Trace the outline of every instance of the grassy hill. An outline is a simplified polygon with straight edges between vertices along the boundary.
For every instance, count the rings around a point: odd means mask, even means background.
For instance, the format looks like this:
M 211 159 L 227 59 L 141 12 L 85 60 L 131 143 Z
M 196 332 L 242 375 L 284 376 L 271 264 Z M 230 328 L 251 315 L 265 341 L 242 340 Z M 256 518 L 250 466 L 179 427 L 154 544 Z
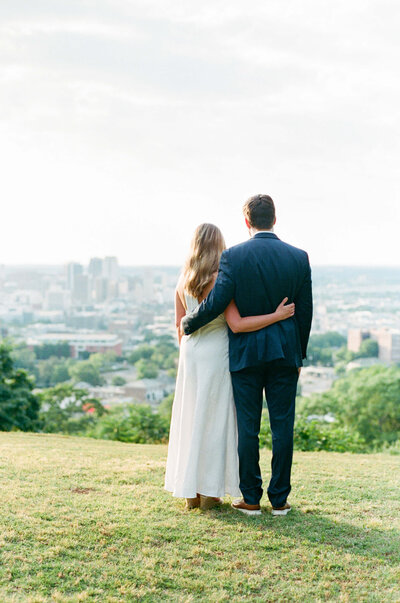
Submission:
M 296 453 L 293 474 L 292 513 L 285 518 L 271 518 L 266 497 L 263 516 L 250 518 L 233 511 L 227 502 L 221 509 L 206 512 L 185 510 L 183 501 L 174 499 L 162 489 L 166 446 L 136 445 L 61 436 L 14 433 L 0 433 L 1 502 L 0 507 L 0 601 L 62 602 L 173 601 L 400 601 L 400 457 L 385 455 L 358 455 L 327 453 Z M 261 458 L 266 478 L 270 452 L 264 452 Z

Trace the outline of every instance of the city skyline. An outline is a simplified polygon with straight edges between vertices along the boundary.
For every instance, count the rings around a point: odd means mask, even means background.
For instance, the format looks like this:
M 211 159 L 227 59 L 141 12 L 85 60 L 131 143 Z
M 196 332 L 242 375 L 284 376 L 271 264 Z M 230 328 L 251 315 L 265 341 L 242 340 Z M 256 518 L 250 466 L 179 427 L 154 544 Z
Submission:
M 90 256 L 88 260 L 77 261 L 75 259 L 63 261 L 56 263 L 40 262 L 0 263 L 0 269 L 4 267 L 9 270 L 26 268 L 31 269 L 57 268 L 64 269 L 70 264 L 79 264 L 87 268 L 92 258 Z M 152 264 L 129 263 L 123 264 L 118 261 L 119 269 L 130 269 L 128 268 L 138 269 L 167 268 L 180 270 L 183 266 L 183 262 L 180 264 L 162 264 L 164 263 Z M 365 264 L 326 264 L 312 263 L 317 268 L 338 268 L 367 269 L 369 266 Z M 376 264 L 372 266 L 372 268 L 395 269 L 400 267 L 400 263 L 396 264 Z
M 398 226 L 400 219 L 398 155 L 400 82 L 398 76 L 400 10 L 391 0 L 350 0 L 329 6 L 316 0 L 283 6 L 275 0 L 244 5 L 240 0 L 177 4 L 171 0 L 125 0 L 82 3 L 77 0 L 31 3 L 18 0 L 0 5 L 2 58 L 0 62 L 0 158 L 3 169 L 0 190 L 4 205 L 3 228 L 0 244 L 0 264 L 62 264 L 71 261 L 87 263 L 92 256 L 117 256 L 121 265 L 183 265 L 193 231 L 200 222 L 217 223 L 230 246 L 248 238 L 240 207 L 250 195 L 264 191 L 274 198 L 277 209 L 276 234 L 285 241 L 308 251 L 312 265 L 398 265 Z

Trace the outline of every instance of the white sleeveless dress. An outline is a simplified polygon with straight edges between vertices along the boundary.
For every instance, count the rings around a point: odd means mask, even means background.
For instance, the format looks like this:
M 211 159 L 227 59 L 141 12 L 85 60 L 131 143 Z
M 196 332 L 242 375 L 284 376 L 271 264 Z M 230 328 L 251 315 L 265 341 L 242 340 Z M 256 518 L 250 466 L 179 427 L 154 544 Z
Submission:
M 225 495 L 240 496 L 237 444 L 237 431 L 236 416 L 229 367 L 228 333 L 224 316 L 220 315 L 214 320 L 191 335 L 182 337 L 175 395 L 173 404 L 165 482 L 165 489 L 177 497 L 194 498 L 199 493 L 207 496 L 220 497 Z M 187 313 L 196 308 L 199 302 L 185 293 Z

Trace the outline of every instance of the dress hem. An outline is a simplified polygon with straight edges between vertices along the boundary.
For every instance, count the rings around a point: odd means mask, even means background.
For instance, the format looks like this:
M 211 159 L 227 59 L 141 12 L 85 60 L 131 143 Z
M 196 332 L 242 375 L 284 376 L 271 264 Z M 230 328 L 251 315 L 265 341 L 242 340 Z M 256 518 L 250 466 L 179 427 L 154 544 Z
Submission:
M 212 492 L 210 491 L 201 491 L 201 486 L 199 489 L 201 494 L 204 496 L 215 497 L 222 497 L 226 496 L 235 497 L 240 497 L 243 495 L 239 489 L 229 488 L 225 490 L 220 490 Z M 165 486 L 164 489 L 169 492 L 172 493 L 173 497 L 180 498 L 196 498 L 198 492 L 188 491 L 184 493 L 180 493 L 182 492 L 177 493 L 177 491 Z

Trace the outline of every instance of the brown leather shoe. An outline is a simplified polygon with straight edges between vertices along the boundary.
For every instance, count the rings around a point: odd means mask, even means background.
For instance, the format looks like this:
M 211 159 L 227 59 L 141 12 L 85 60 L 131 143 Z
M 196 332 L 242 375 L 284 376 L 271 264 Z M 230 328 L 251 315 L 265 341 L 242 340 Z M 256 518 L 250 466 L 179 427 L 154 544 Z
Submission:
M 272 511 L 271 512 L 273 516 L 287 515 L 287 513 L 291 511 L 291 507 L 289 503 L 286 502 L 284 506 L 279 508 L 272 507 Z
M 261 515 L 261 509 L 259 504 L 255 505 L 251 505 L 246 503 L 243 499 L 240 499 L 233 501 L 231 505 L 233 509 L 240 511 L 245 514 L 250 515 Z

